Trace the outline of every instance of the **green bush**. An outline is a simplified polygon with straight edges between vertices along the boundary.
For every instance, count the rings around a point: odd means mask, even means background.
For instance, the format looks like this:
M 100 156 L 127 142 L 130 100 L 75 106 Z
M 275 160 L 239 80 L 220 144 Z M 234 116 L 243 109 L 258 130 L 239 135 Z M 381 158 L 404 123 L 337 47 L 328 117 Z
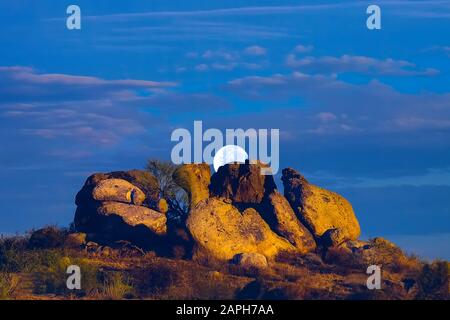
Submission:
M 131 283 L 127 275 L 123 273 L 118 271 L 107 273 L 103 275 L 103 279 L 102 283 L 103 283 L 102 289 L 100 293 L 103 299 L 115 300 L 119 300 L 125 298 L 132 298 L 135 296 L 134 289 L 131 285 Z
M 438 300 L 449 299 L 449 269 L 448 262 L 444 261 L 434 261 L 433 263 L 424 265 L 424 266 L 417 280 L 418 284 L 418 292 L 415 299 L 428 300 Z

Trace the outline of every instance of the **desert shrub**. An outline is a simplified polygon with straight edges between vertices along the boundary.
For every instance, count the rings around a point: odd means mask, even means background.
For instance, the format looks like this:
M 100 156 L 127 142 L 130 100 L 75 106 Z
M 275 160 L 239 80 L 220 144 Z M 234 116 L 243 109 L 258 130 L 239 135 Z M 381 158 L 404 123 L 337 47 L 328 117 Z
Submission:
M 168 218 L 175 221 L 181 221 L 186 217 L 189 206 L 187 193 L 177 184 L 173 178 L 173 174 L 178 167 L 172 163 L 163 161 L 156 159 L 150 159 L 147 164 L 147 170 L 155 176 L 158 181 L 160 190 L 159 190 L 161 198 L 166 199 L 168 206 Z
M 175 285 L 179 277 L 177 273 L 168 266 L 160 265 L 151 265 L 144 268 L 135 270 L 131 274 L 131 281 L 132 285 L 136 288 L 137 293 L 143 296 L 153 295 L 162 293 L 166 291 L 171 286 Z
M 268 281 L 264 278 L 259 278 L 247 284 L 247 285 L 237 292 L 235 298 L 241 300 L 296 300 L 303 299 L 305 296 L 307 291 L 305 287 L 302 282 L 291 283 L 281 282 L 274 282 Z
M 332 247 L 327 250 L 325 260 L 327 263 L 335 265 L 344 267 L 344 268 L 349 270 L 351 268 L 356 269 L 360 269 L 364 267 L 365 263 L 361 261 L 360 257 L 345 248 L 341 247 Z
M 285 284 L 271 289 L 266 291 L 262 296 L 262 300 L 297 300 L 304 299 L 306 295 L 306 289 L 300 282 L 295 284 Z
M 22 256 L 22 252 L 26 249 L 27 243 L 27 239 L 24 237 L 11 237 L 7 238 L 0 238 L 0 272 L 19 272 L 24 266 L 24 260 Z
M 32 231 L 28 242 L 28 247 L 31 249 L 41 249 L 58 248 L 62 247 L 69 231 L 56 227 L 58 226 L 47 226 L 43 228 L 35 231 Z
M 271 278 L 278 280 L 292 282 L 296 282 L 302 280 L 308 279 L 310 272 L 307 267 L 303 267 L 282 263 L 273 263 L 271 272 L 275 275 Z
M 13 274 L 9 273 L 1 273 L 0 271 L 0 300 L 4 300 L 9 299 L 13 296 L 17 288 L 19 283 L 19 279 L 18 275 Z
M 267 290 L 265 281 L 262 279 L 257 279 L 247 284 L 241 289 L 236 292 L 236 299 L 241 300 L 256 300 L 261 299 L 261 298 Z
M 102 273 L 101 278 L 102 286 L 100 294 L 103 299 L 115 300 L 119 300 L 125 298 L 133 298 L 135 294 L 134 293 L 134 289 L 131 284 L 131 282 L 127 274 L 119 271 L 114 271 L 112 272 Z
M 420 266 L 420 262 L 418 258 L 414 256 L 409 256 L 404 253 L 401 249 L 389 241 L 379 237 L 378 238 L 370 239 L 369 244 L 374 252 L 372 259 L 373 260 L 368 263 L 382 265 L 389 270 L 395 273 L 401 273 L 409 271 L 417 270 Z
M 363 290 L 351 294 L 345 299 L 350 300 L 391 300 L 394 298 L 388 293 L 384 291 L 386 290 Z
M 415 299 L 420 299 L 427 300 L 436 299 L 440 300 L 445 299 L 449 299 L 449 269 L 448 262 L 444 261 L 435 261 L 429 264 L 425 264 L 417 280 L 418 288 L 418 292 Z
M 254 278 L 260 277 L 265 271 L 266 270 L 259 269 L 255 267 L 245 267 L 240 265 L 229 263 L 230 264 L 226 264 L 226 273 L 227 273 L 238 276 Z
M 383 270 L 387 270 L 394 273 L 414 273 L 420 270 L 422 262 L 416 257 L 407 255 L 398 247 L 392 243 L 382 238 L 375 238 L 369 240 L 365 246 L 351 249 L 344 246 L 329 248 L 326 254 L 325 261 L 330 264 L 336 265 L 342 267 L 340 271 L 344 274 L 352 271 L 353 270 L 364 270 L 370 265 L 377 265 L 382 266 Z
M 381 285 L 381 289 L 368 289 L 366 285 L 362 283 L 358 285 L 352 285 L 347 289 L 351 289 L 349 294 L 344 299 L 351 300 L 401 300 L 410 299 L 407 291 L 402 284 L 396 281 L 392 281 L 387 279 L 388 278 L 383 278 Z
M 193 271 L 188 273 L 183 273 L 179 283 L 178 293 L 180 292 L 179 296 L 185 299 L 205 299 L 209 300 L 230 299 L 234 298 L 239 281 L 237 278 L 232 278 L 228 275 L 226 275 L 217 271 L 209 271 L 197 272 Z M 174 297 L 174 290 L 170 290 L 171 296 Z M 182 291 L 187 292 L 188 295 L 183 294 Z
M 45 261 L 38 270 L 33 273 L 34 279 L 34 292 L 38 294 L 74 295 L 80 296 L 95 295 L 102 291 L 102 282 L 98 280 L 99 274 L 98 267 L 94 264 L 90 263 L 88 259 L 72 258 L 63 256 L 58 252 L 49 252 Z M 81 271 L 81 290 L 69 290 L 66 283 L 68 276 L 66 272 L 69 265 L 76 265 L 80 267 Z

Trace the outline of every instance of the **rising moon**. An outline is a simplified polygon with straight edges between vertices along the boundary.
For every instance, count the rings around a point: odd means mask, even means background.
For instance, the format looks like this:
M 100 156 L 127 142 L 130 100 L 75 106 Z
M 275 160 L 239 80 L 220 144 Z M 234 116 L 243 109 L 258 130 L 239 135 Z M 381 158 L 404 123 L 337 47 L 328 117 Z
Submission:
M 242 148 L 238 146 L 234 145 L 226 145 L 217 151 L 214 157 L 213 163 L 214 169 L 217 172 L 220 167 L 226 164 L 235 162 L 244 163 L 248 158 L 246 151 Z

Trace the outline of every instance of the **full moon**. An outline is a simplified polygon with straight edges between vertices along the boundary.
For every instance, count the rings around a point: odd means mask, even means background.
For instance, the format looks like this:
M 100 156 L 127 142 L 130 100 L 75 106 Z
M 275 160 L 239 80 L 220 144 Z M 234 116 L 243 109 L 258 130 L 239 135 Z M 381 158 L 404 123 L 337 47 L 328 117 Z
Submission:
M 214 169 L 217 172 L 220 167 L 226 164 L 235 162 L 244 163 L 248 158 L 246 151 L 242 148 L 238 146 L 234 145 L 226 145 L 217 151 L 214 157 L 213 163 Z

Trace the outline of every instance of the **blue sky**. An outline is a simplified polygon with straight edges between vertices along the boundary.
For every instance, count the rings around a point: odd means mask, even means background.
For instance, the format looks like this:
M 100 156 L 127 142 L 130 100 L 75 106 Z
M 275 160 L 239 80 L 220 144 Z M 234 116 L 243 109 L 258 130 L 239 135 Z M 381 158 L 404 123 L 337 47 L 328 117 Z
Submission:
M 90 173 L 142 167 L 149 157 L 170 158 L 172 130 L 179 127 L 191 129 L 195 120 L 202 120 L 205 128 L 280 128 L 280 167 L 290 166 L 299 170 L 312 182 L 343 194 L 352 202 L 365 237 L 381 235 L 399 242 L 409 250 L 425 257 L 450 257 L 450 1 L 214 1 L 29 1 L 0 2 L 0 233 L 14 233 L 51 223 L 70 224 L 74 211 L 73 198 Z M 366 7 L 377 3 L 382 9 L 382 30 L 370 31 L 366 28 Z M 66 8 L 71 4 L 79 4 L 82 14 L 82 30 L 69 31 L 66 27 Z

